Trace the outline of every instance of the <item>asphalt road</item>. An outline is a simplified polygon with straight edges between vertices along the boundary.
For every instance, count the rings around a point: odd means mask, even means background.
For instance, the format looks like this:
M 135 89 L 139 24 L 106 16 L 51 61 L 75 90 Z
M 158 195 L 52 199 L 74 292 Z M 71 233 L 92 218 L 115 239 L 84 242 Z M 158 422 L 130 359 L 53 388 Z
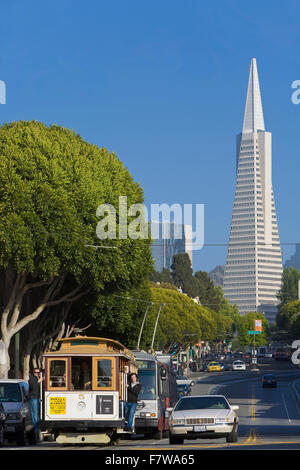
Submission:
M 300 450 L 300 384 L 298 389 L 296 381 L 300 382 L 300 370 L 288 362 L 278 362 L 271 359 L 265 359 L 258 364 L 259 371 L 234 371 L 207 373 L 198 373 L 192 377 L 198 380 L 192 391 L 192 395 L 203 394 L 220 394 L 225 395 L 231 404 L 239 405 L 239 439 L 237 443 L 227 443 L 225 438 L 210 440 L 205 439 L 191 440 L 186 440 L 183 445 L 169 445 L 169 440 L 165 438 L 161 440 L 146 439 L 141 436 L 137 435 L 130 439 L 121 441 L 120 445 L 112 447 L 80 446 L 80 450 L 109 450 L 113 452 L 121 449 L 126 451 L 143 450 L 153 450 L 157 451 L 174 449 L 183 450 L 192 450 L 205 449 L 212 450 L 221 449 L 240 450 L 245 449 Z M 35 446 L 26 447 L 32 449 L 41 450 L 78 449 L 78 446 L 63 447 L 54 442 L 45 441 Z M 262 388 L 261 381 L 262 375 L 268 372 L 274 372 L 277 378 L 277 388 L 272 389 Z M 23 449 L 9 444 L 6 449 Z
M 258 364 L 259 371 L 233 371 L 209 373 L 201 373 L 197 384 L 193 387 L 192 394 L 221 394 L 226 396 L 230 403 L 239 406 L 239 441 L 235 443 L 227 443 L 225 439 L 205 440 L 187 440 L 180 446 L 169 445 L 168 438 L 161 441 L 135 439 L 124 443 L 119 449 L 145 449 L 154 448 L 158 450 L 171 449 L 239 449 L 274 449 L 278 450 L 289 449 L 300 450 L 300 394 L 295 383 L 300 380 L 300 371 L 287 362 L 278 362 L 270 359 L 266 359 Z M 268 372 L 274 372 L 277 378 L 277 388 L 263 388 L 261 382 L 262 375 Z

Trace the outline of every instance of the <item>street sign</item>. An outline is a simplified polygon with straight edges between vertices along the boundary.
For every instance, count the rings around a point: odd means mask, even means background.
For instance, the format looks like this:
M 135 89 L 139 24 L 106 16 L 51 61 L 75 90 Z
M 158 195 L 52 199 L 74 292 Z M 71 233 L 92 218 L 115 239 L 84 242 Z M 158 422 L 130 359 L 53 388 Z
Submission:
M 257 331 L 261 331 L 262 329 L 262 320 L 256 319 L 255 322 L 255 330 Z
M 254 330 L 248 330 L 248 334 L 260 334 L 261 332 L 262 331 Z

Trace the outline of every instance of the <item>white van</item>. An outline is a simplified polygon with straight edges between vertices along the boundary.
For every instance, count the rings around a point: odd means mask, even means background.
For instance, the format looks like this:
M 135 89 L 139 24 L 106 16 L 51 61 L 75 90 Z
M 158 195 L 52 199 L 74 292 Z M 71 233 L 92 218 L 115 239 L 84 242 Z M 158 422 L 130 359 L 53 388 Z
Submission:
M 4 431 L 4 438 L 9 441 L 15 441 L 19 445 L 25 445 L 27 440 L 31 444 L 36 444 L 36 435 L 31 416 L 28 397 L 29 386 L 27 381 L 18 379 L 0 379 L 0 402 L 2 403 L 6 416 Z

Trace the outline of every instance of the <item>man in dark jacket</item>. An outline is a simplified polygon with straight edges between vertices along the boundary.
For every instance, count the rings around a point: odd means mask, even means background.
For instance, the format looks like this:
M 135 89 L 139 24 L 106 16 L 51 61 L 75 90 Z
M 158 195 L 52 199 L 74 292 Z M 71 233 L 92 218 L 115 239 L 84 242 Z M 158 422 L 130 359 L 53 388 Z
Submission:
M 131 373 L 129 377 L 129 384 L 127 384 L 127 401 L 124 406 L 125 418 L 127 424 L 125 429 L 133 433 L 133 423 L 134 415 L 136 410 L 138 397 L 141 389 L 141 385 L 138 381 L 138 377 L 135 373 Z
M 28 382 L 29 384 L 29 400 L 30 408 L 32 419 L 36 432 L 39 430 L 40 414 L 40 390 L 42 379 L 39 368 L 35 368 L 32 375 L 30 377 Z

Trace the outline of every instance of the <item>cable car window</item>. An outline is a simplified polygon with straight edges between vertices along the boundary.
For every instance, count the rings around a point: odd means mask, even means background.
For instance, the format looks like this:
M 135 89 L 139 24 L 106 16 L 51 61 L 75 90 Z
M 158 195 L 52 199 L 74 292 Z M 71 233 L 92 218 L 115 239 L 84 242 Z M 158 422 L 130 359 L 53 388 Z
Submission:
M 71 389 L 76 390 L 91 390 L 92 386 L 92 361 L 90 357 L 72 357 L 71 362 Z
M 67 388 L 67 379 L 66 381 L 67 373 L 67 360 L 65 359 L 50 359 L 49 362 L 49 389 L 62 389 L 66 390 Z
M 93 384 L 93 388 L 98 389 L 106 390 L 110 390 L 114 388 L 115 381 L 114 372 L 114 363 L 113 359 L 109 358 L 94 358 L 93 379 L 94 380 Z

